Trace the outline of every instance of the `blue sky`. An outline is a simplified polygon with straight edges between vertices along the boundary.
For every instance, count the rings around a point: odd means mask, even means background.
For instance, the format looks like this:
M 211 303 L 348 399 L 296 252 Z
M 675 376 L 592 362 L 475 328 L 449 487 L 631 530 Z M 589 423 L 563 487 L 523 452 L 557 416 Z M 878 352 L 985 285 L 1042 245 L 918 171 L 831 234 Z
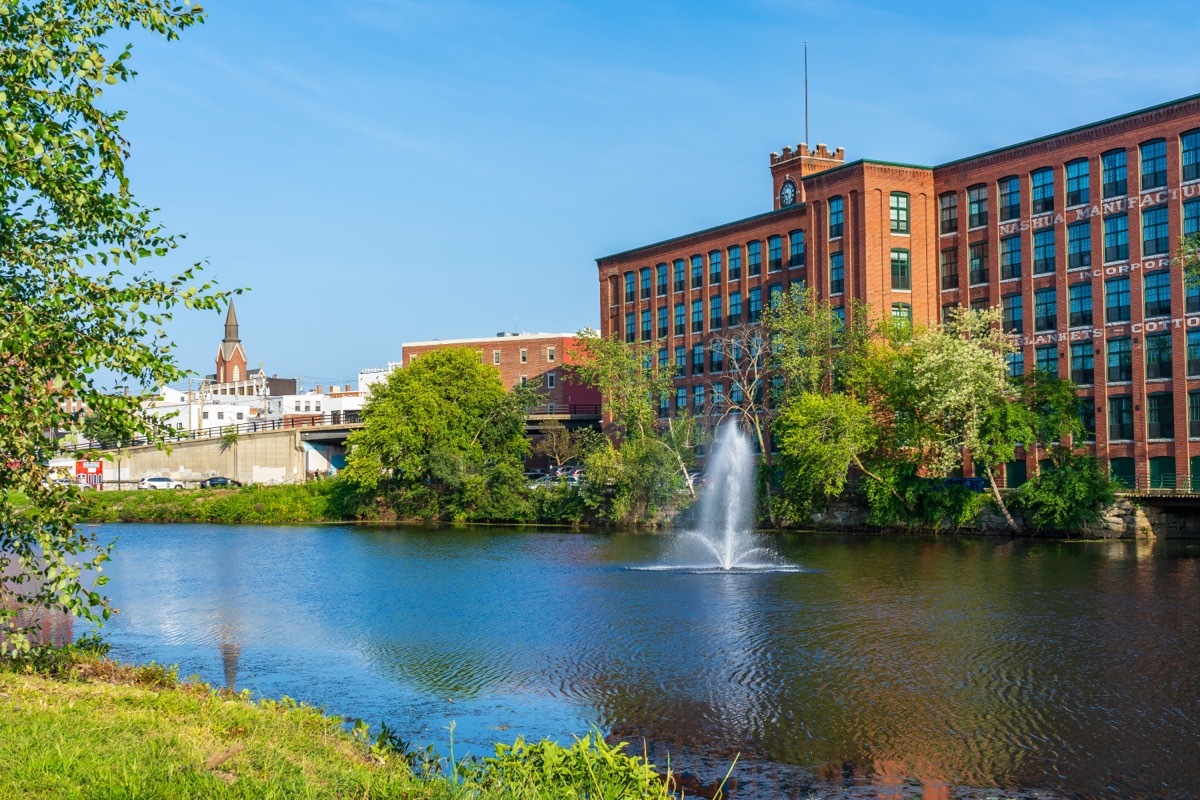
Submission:
M 749 2 L 485 2 L 474 0 L 210 0 L 208 22 L 171 43 L 134 35 L 136 82 L 109 90 L 109 102 L 127 109 L 134 193 L 187 241 L 154 268 L 165 273 L 201 259 L 224 288 L 249 287 L 236 303 L 250 363 L 312 384 L 353 381 L 358 369 L 397 359 L 403 341 L 492 335 L 499 330 L 568 331 L 599 324 L 595 258 L 770 209 L 769 153 L 804 139 L 802 46 L 809 43 L 811 141 L 845 147 L 848 160 L 863 158 L 934 164 L 1200 92 L 1200 20 L 1194 0 L 1160 0 L 1140 12 L 1127 2 L 940 2 L 895 3 L 780 0 Z M 182 313 L 171 328 L 183 366 L 208 373 L 223 329 L 216 315 Z

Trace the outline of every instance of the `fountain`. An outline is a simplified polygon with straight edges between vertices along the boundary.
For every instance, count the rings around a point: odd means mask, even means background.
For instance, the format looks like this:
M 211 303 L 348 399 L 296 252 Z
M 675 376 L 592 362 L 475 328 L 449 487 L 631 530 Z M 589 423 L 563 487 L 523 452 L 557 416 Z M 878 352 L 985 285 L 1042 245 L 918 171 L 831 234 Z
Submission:
M 666 568 L 722 572 L 745 571 L 803 571 L 803 569 L 784 564 L 762 536 L 755 532 L 755 465 L 758 457 L 753 448 L 751 440 L 732 420 L 718 428 L 715 445 L 710 452 L 706 468 L 707 482 L 700 500 L 698 527 L 683 533 L 674 549 L 678 560 L 690 562 L 686 565 L 678 564 Z

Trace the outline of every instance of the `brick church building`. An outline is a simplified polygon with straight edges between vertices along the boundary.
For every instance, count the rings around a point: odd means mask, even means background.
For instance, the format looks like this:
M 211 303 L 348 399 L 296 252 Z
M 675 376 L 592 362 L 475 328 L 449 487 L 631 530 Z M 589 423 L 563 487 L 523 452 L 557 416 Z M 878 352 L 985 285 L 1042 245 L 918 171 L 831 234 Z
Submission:
M 712 338 L 732 327 L 755 324 L 771 294 L 808 285 L 837 308 L 850 298 L 867 303 L 875 314 L 935 324 L 954 306 L 1002 307 L 1003 325 L 1020 349 L 1009 358 L 1011 375 L 1039 368 L 1076 382 L 1092 440 L 1088 445 L 1122 482 L 1144 488 L 1200 488 L 1200 289 L 1188 287 L 1171 257 L 1183 237 L 1200 231 L 1200 94 L 931 167 L 862 159 L 847 163 L 843 151 L 801 144 L 770 155 L 773 208 L 758 215 L 597 259 L 602 334 L 655 344 L 660 360 L 684 364 L 674 402 L 662 413 L 710 413 L 697 386 L 713 386 L 714 374 L 701 377 Z M 1008 485 L 1019 485 L 1033 465 L 1018 460 L 1005 471 Z

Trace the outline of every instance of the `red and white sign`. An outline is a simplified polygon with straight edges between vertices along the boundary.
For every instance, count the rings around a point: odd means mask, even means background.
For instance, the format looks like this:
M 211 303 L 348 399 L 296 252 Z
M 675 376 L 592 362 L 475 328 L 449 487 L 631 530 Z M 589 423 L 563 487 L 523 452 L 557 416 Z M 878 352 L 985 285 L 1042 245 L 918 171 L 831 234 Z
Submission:
M 92 461 L 78 460 L 75 464 L 75 474 L 77 483 L 95 486 L 99 486 L 103 484 L 103 466 L 104 462 L 100 460 Z

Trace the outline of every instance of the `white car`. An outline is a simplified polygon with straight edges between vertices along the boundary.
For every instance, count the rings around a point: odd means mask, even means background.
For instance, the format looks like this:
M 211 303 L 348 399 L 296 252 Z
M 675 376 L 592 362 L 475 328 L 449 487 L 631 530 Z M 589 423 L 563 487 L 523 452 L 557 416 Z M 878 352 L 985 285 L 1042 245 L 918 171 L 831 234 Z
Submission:
M 139 489 L 183 489 L 184 487 L 182 482 L 171 479 L 167 477 L 147 477 L 140 480 L 138 486 Z

